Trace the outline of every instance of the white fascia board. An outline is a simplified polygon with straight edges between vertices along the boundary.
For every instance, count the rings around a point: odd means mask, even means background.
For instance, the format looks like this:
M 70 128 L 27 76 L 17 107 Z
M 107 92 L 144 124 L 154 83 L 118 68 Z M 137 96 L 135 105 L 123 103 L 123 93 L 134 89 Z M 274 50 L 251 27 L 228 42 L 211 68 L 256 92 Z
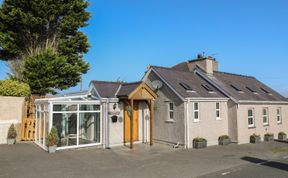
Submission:
M 152 71 L 167 85 L 182 101 L 185 101 L 185 99 L 171 86 L 159 73 L 152 68 L 150 68 L 142 79 L 143 82 L 145 82 L 145 81 L 148 77 Z
M 101 104 L 100 100 L 95 100 L 93 101 L 51 101 L 52 104 Z
M 98 98 L 102 99 L 100 98 L 102 98 L 98 91 L 97 90 L 96 86 L 94 85 L 91 81 L 90 84 L 88 85 L 90 85 L 89 88 L 91 87 L 92 88 L 93 88 L 98 96 Z M 92 86 L 91 84 L 92 83 Z
M 229 98 L 185 98 L 185 100 L 190 101 L 197 101 L 202 102 L 200 101 L 207 102 L 215 102 L 213 101 L 222 102 L 228 102 L 229 100 Z
M 288 102 L 284 101 L 260 101 L 246 100 L 239 100 L 239 104 L 287 104 L 288 106 Z

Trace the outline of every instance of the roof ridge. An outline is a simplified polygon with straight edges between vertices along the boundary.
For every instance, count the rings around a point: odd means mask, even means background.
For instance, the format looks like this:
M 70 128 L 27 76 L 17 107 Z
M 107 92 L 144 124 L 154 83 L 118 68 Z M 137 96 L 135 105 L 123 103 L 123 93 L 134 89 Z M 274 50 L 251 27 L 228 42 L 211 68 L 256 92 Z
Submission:
M 122 85 L 128 85 L 139 84 L 143 81 L 137 81 L 135 82 L 123 83 L 120 85 L 124 86 Z
M 95 80 L 91 80 L 91 82 L 103 83 L 107 83 L 120 84 L 125 84 L 125 82 L 115 81 L 105 81 Z
M 153 67 L 165 69 L 173 71 L 181 72 L 185 73 L 189 73 L 192 74 L 193 72 L 188 71 L 176 70 L 172 68 L 167 67 L 155 66 L 151 66 L 153 69 Z
M 238 74 L 226 72 L 219 71 L 215 71 L 213 72 L 220 73 L 229 75 L 233 75 L 243 77 L 257 79 L 253 76 L 251 76 L 240 74 Z

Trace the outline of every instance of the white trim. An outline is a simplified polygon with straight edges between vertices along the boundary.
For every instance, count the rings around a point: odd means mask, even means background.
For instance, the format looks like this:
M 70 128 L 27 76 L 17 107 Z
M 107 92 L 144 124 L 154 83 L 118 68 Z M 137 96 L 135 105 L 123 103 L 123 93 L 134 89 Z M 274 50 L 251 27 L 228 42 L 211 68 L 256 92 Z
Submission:
M 247 116 L 248 128 L 252 128 L 255 127 L 255 115 L 254 108 L 248 108 L 247 112 Z M 252 117 L 253 124 L 249 124 L 249 119 L 251 119 Z M 249 110 L 252 110 L 252 116 L 249 116 Z
M 263 109 L 262 107 L 262 121 L 264 126 L 270 125 L 269 124 L 269 108 L 268 107 L 264 107 Z M 263 111 L 266 110 L 266 115 L 263 114 Z M 264 122 L 264 117 L 266 117 L 266 122 Z
M 16 124 L 21 123 L 21 121 L 14 119 L 10 119 L 12 120 L 0 120 L 0 124 Z
M 221 103 L 220 102 L 216 102 L 215 105 L 215 110 L 216 120 L 221 120 Z M 217 108 L 217 103 L 219 106 L 218 110 Z M 217 112 L 219 112 L 219 116 L 217 116 Z
M 276 108 L 276 120 L 278 124 L 281 124 L 282 122 L 282 109 L 283 108 L 280 107 Z M 278 122 L 278 117 L 280 117 L 280 119 Z M 278 115 L 278 111 L 279 109 L 279 113 Z
M 193 122 L 199 122 L 200 120 L 200 106 L 199 102 L 193 102 Z M 195 119 L 195 115 L 196 111 L 198 113 L 198 117 L 199 118 Z M 195 104 L 197 104 L 198 108 L 199 109 L 195 110 Z
M 61 147 L 57 147 L 56 150 L 72 149 L 79 148 L 88 147 L 102 145 L 102 143 L 94 143 L 90 144 L 86 144 L 80 145 L 67 146 Z
M 229 98 L 186 98 L 187 101 L 191 101 L 202 102 L 200 101 L 209 102 L 228 102 L 229 100 Z
M 238 102 L 241 104 L 249 103 L 249 104 L 253 103 L 252 104 L 254 103 L 259 104 L 288 104 L 288 102 L 284 101 L 260 101 L 246 100 L 239 100 Z
M 186 105 L 187 105 L 186 108 L 186 121 L 185 119 L 187 130 L 186 129 L 187 134 L 186 132 L 187 143 L 185 144 L 188 149 L 190 148 L 189 144 L 190 146 L 190 124 L 189 120 L 190 122 L 189 115 L 189 102 L 187 102 Z

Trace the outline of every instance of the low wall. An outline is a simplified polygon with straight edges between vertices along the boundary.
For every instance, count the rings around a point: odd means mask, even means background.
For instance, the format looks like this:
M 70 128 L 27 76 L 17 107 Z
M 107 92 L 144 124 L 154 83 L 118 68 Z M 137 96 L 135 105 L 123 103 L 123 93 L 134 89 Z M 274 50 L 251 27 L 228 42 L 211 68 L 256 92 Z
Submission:
M 14 124 L 17 130 L 17 140 L 21 139 L 20 138 L 21 130 L 21 122 L 24 115 L 24 111 L 25 99 L 24 97 L 12 97 L 0 96 L 0 144 L 6 144 L 7 142 L 7 136 L 8 130 L 11 124 Z

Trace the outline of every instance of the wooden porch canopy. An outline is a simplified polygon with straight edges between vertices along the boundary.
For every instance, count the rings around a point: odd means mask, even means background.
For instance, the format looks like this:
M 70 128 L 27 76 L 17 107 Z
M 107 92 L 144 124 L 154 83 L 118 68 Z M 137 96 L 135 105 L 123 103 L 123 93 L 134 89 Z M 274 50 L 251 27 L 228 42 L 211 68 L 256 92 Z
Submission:
M 124 108 L 124 113 L 127 112 L 127 106 L 130 106 L 131 110 L 130 111 L 130 147 L 132 150 L 133 146 L 133 133 L 134 123 L 134 105 L 135 101 L 146 101 L 149 108 L 150 122 L 149 120 L 150 134 L 150 145 L 153 145 L 153 116 L 154 100 L 156 99 L 157 95 L 146 83 L 142 82 L 139 82 L 135 83 L 131 83 L 123 84 L 117 95 L 121 101 L 126 101 L 126 105 Z M 125 138 L 125 134 L 124 132 L 124 136 Z M 124 131 L 125 133 L 125 128 Z

